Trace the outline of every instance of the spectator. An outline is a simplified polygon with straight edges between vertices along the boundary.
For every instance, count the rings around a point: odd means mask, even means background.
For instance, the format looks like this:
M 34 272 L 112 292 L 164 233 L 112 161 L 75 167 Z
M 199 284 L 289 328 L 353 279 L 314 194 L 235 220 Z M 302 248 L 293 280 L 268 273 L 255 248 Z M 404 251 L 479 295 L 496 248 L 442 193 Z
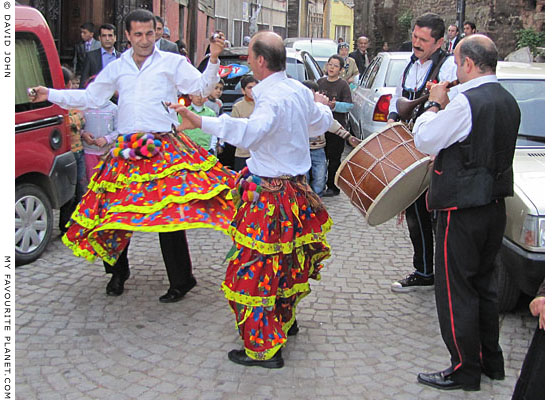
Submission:
M 355 61 L 353 58 L 348 56 L 349 52 L 349 44 L 345 42 L 338 44 L 338 55 L 342 57 L 344 61 L 344 65 L 343 69 L 341 73 L 341 78 L 345 80 L 349 84 L 354 83 L 355 78 L 359 73 L 359 71 Z
M 389 46 L 387 41 L 384 41 L 382 47 L 382 51 L 385 52 L 389 52 L 390 50 Z
M 357 47 L 359 47 L 348 56 L 354 58 L 360 74 L 362 74 L 368 65 L 370 61 L 368 57 L 367 50 L 369 43 L 369 39 L 365 36 L 360 36 L 357 41 Z
M 339 77 L 345 61 L 338 55 L 333 55 L 328 60 L 326 65 L 327 69 L 327 76 L 323 77 L 318 80 L 319 92 L 329 97 L 329 105 L 333 113 L 333 117 L 344 127 L 346 126 L 346 120 L 348 111 L 352 108 L 352 97 L 350 88 L 347 82 Z M 330 132 L 326 132 L 326 156 L 328 161 L 327 188 L 323 197 L 328 197 L 338 195 L 341 191 L 334 185 L 334 180 L 336 172 L 341 162 L 341 158 L 345 143 L 344 139 Z
M 200 128 L 188 130 L 184 131 L 187 136 L 192 139 L 195 143 L 211 153 L 211 154 L 215 154 L 216 150 L 217 138 L 206 133 Z M 191 103 L 188 107 L 189 110 L 200 116 L 206 116 L 215 117 L 216 113 L 210 108 L 204 105 L 208 98 L 195 94 L 189 94 L 189 96 Z M 182 123 L 182 117 L 178 114 L 179 123 Z
M 168 27 L 164 27 L 163 29 L 162 38 L 167 39 L 165 40 L 170 40 L 170 31 Z
M 232 109 L 231 116 L 235 118 L 249 118 L 253 111 L 255 106 L 252 90 L 257 84 L 259 82 L 251 75 L 245 75 L 241 80 L 241 89 L 244 96 L 242 99 L 234 104 Z M 246 161 L 251 155 L 248 149 L 236 146 L 234 162 L 234 171 L 241 171 L 246 165 Z
M 87 190 L 87 185 L 84 158 L 84 150 L 81 135 L 81 130 L 85 124 L 85 120 L 82 111 L 73 108 L 69 110 L 68 117 L 70 133 L 71 150 L 75 159 L 77 167 L 77 180 L 74 197 L 66 203 L 60 208 L 59 227 L 62 234 L 68 230 L 66 226 L 69 221 L 73 211 Z M 74 74 L 67 67 L 62 67 L 63 77 L 64 77 L 65 89 L 74 89 L 78 87 Z
M 73 70 L 76 75 L 81 75 L 84 64 L 86 53 L 93 50 L 101 48 L 101 43 L 94 38 L 94 31 L 95 29 L 93 23 L 89 22 L 84 22 L 80 27 L 80 31 L 81 41 L 74 46 L 73 65 Z
M 186 45 L 183 41 L 179 39 L 174 43 L 177 45 L 179 53 L 180 54 L 186 57 L 187 61 L 191 64 L 192 64 L 192 62 L 188 56 L 187 46 Z
M 469 36 L 476 33 L 477 32 L 475 23 L 471 21 L 465 21 L 463 26 L 464 30 L 464 36 Z
M 444 49 L 450 54 L 452 54 L 458 43 L 460 39 L 457 25 L 453 24 L 450 24 L 447 31 L 448 33 L 448 39 L 444 46 Z
M 164 38 L 163 39 L 164 27 L 164 20 L 159 16 L 155 16 L 156 20 L 156 28 L 155 32 L 156 46 L 159 50 L 179 54 L 178 46 L 174 43 Z
M 223 102 L 219 99 L 223 95 L 224 83 L 223 79 L 220 80 L 215 86 L 213 91 L 208 95 L 208 99 L 205 105 L 213 110 L 217 116 L 221 115 L 222 113 Z
M 102 24 L 99 29 L 99 38 L 102 46 L 98 49 L 90 51 L 86 53 L 84 65 L 80 80 L 80 87 L 85 88 L 85 83 L 91 77 L 98 74 L 106 65 L 120 57 L 120 53 L 114 47 L 116 40 L 116 27 L 111 24 Z

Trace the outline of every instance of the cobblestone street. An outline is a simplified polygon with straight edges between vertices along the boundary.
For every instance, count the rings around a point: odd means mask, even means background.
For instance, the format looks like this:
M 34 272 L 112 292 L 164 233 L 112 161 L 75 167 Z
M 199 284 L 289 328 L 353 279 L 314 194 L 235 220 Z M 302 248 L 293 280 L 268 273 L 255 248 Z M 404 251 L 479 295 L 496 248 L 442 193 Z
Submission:
M 506 361 L 506 380 L 493 382 L 483 375 L 480 392 L 443 392 L 416 383 L 417 372 L 441 370 L 449 366 L 449 356 L 440 335 L 433 291 L 403 294 L 391 293 L 390 284 L 412 271 L 412 249 L 405 226 L 397 227 L 394 219 L 378 227 L 369 227 L 345 195 L 324 199 L 335 224 L 328 237 L 333 253 L 323 269 L 321 282 L 312 281 L 312 293 L 300 303 L 298 311 L 299 335 L 290 338 L 283 352 L 285 367 L 279 370 L 241 367 L 227 360 L 227 351 L 241 346 L 232 314 L 220 289 L 226 266 L 224 259 L 232 241 L 219 232 L 198 229 L 187 232 L 197 285 L 181 302 L 161 305 L 157 298 L 167 291 L 167 278 L 156 234 L 134 233 L 129 253 L 132 274 L 121 297 L 108 297 L 105 293 L 106 277 L 101 261 L 92 264 L 75 257 L 62 243 L 57 229 L 46 252 L 34 263 L 19 267 L 16 272 L 16 399 L 159 399 L 395 399 L 510 399 L 523 360 L 536 324 L 525 305 L 513 313 L 501 316 L 501 343 Z

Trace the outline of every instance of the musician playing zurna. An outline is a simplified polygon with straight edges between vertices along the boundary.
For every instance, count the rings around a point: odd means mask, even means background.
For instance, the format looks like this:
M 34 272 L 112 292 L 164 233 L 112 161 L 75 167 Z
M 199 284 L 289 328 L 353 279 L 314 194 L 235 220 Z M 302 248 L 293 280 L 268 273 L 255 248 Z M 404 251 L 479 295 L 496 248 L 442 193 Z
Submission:
M 396 92 L 391 101 L 389 110 L 388 123 L 399 121 L 408 122 L 408 118 L 414 122 L 428 104 L 420 104 L 412 117 L 405 117 L 399 114 L 397 107 L 397 100 L 402 97 L 411 100 L 419 98 L 427 92 L 427 83 L 444 81 L 453 82 L 456 78 L 456 67 L 451 56 L 441 49 L 444 38 L 445 26 L 443 19 L 435 13 L 425 13 L 416 20 L 412 36 L 413 53 L 410 61 L 405 69 L 401 80 L 402 84 L 396 88 Z M 406 292 L 421 289 L 432 288 L 434 284 L 433 265 L 433 239 L 431 215 L 426 209 L 424 192 L 415 202 L 406 209 L 406 219 L 410 237 L 414 248 L 413 264 L 415 271 L 406 277 L 392 284 L 391 289 L 396 292 Z
M 432 86 L 429 97 L 430 102 L 427 111 L 417 119 L 413 132 L 416 148 L 435 157 L 427 201 L 429 209 L 437 210 L 435 294 L 441 333 L 451 357 L 451 366 L 443 371 L 417 375 L 421 383 L 441 389 L 479 390 L 482 372 L 491 379 L 504 380 L 504 357 L 499 344 L 499 322 L 494 260 L 501 245 L 506 223 L 505 197 L 513 195 L 513 177 L 512 164 L 520 121 L 520 111 L 515 98 L 497 82 L 496 71 L 498 52 L 492 40 L 482 35 L 471 35 L 459 42 L 454 54 L 460 85 L 456 87 L 458 94 L 449 102 L 447 82 Z

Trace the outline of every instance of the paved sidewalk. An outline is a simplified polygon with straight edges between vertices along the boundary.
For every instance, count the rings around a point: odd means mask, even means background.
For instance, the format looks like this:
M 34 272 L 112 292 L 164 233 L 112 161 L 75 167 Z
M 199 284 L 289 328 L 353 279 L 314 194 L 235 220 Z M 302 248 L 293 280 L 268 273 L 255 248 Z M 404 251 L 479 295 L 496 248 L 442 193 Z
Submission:
M 283 352 L 285 367 L 279 370 L 241 367 L 227 360 L 227 351 L 242 347 L 234 325 L 234 319 L 220 289 L 226 266 L 223 260 L 232 242 L 223 234 L 208 230 L 188 230 L 188 239 L 198 285 L 181 302 L 164 305 L 157 298 L 167 290 L 167 279 L 156 234 L 135 233 L 129 252 L 132 274 L 125 286 L 125 293 L 117 298 L 105 296 L 106 277 L 101 262 L 91 263 L 75 258 L 56 236 L 40 260 L 16 270 L 16 399 L 159 399 L 385 399 L 510 399 L 523 360 L 537 322 L 525 308 L 501 317 L 501 343 L 506 361 L 506 381 L 494 382 L 483 376 L 480 392 L 443 392 L 417 384 L 417 372 L 442 369 L 448 366 L 449 356 L 440 335 L 433 292 L 394 294 L 389 285 L 412 270 L 412 250 L 406 227 L 397 227 L 394 219 L 379 227 L 370 227 L 342 194 L 325 200 L 335 224 L 328 238 L 334 252 L 323 271 L 321 281 L 312 283 L 313 292 L 301 302 L 298 311 L 299 335 L 290 338 Z

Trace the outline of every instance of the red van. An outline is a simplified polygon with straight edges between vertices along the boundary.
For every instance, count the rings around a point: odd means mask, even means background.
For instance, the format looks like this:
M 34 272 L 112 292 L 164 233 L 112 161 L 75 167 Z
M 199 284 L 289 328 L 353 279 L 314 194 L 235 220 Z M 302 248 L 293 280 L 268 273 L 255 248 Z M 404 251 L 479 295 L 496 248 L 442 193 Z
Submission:
M 66 121 L 68 112 L 49 102 L 31 103 L 27 95 L 27 88 L 40 85 L 60 89 L 64 88 L 63 76 L 57 50 L 50 30 L 42 14 L 34 8 L 25 6 L 16 6 L 15 11 L 16 24 L 15 43 L 15 256 L 17 265 L 28 263 L 39 257 L 46 247 L 51 237 L 53 226 L 53 208 L 58 209 L 73 197 L 76 183 L 76 162 L 70 150 L 70 139 Z

